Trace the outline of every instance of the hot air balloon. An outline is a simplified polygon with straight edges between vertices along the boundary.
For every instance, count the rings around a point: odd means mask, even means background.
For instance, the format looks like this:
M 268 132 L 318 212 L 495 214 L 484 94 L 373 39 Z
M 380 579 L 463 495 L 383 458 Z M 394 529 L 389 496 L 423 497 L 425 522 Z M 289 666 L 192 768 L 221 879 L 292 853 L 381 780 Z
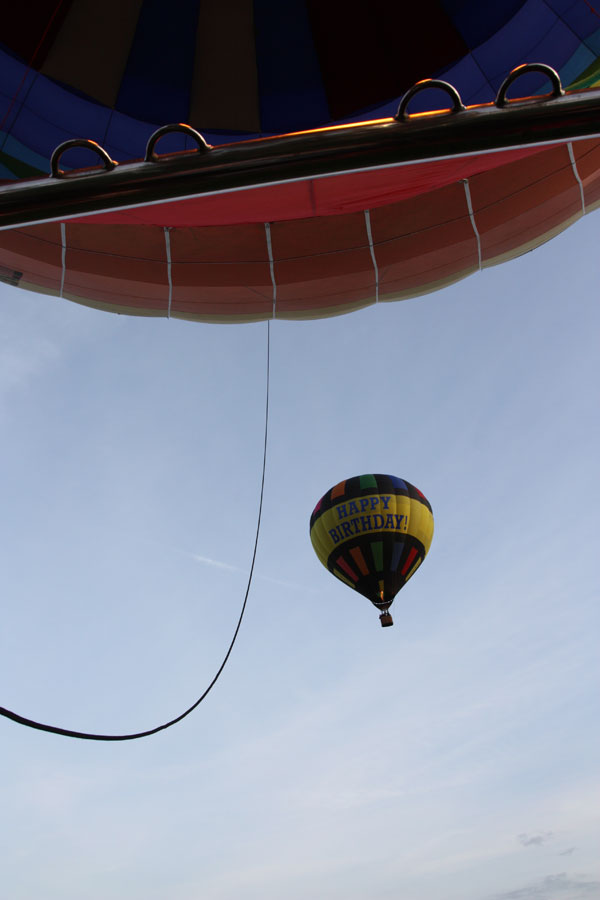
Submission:
M 358 15 L 349 15 L 345 0 L 175 0 L 123 0 L 115 7 L 78 0 L 37 0 L 33 3 L 10 3 L 3 12 L 0 52 L 0 179 L 47 173 L 53 148 L 69 138 L 84 137 L 98 141 L 116 161 L 136 159 L 156 128 L 169 122 L 187 122 L 204 133 L 211 145 L 353 121 L 394 116 L 400 96 L 418 80 L 431 77 L 445 79 L 458 89 L 466 105 L 492 102 L 506 74 L 518 64 L 540 60 L 557 69 L 565 86 L 590 87 L 599 76 L 600 18 L 591 0 L 500 0 L 486 4 L 476 0 L 429 0 L 425 3 L 394 3 L 378 0 L 362 5 Z M 545 90 L 543 76 L 537 72 L 522 89 L 529 94 Z M 439 98 L 418 97 L 414 110 L 437 108 Z
M 381 611 L 380 620 L 383 627 L 391 626 L 393 622 L 389 609 L 396 595 L 423 562 L 432 541 L 434 524 L 431 506 L 423 494 L 407 481 L 391 475 L 367 474 L 346 479 L 333 487 L 319 500 L 310 518 L 310 538 L 319 560 L 337 578 L 366 597 Z
M 180 0 L 176 5 L 139 0 L 120 3 L 118 11 L 79 0 L 48 0 L 32 9 L 13 4 L 5 17 L 0 52 L 0 178 L 17 180 L 27 194 L 0 187 L 0 238 L 0 278 L 5 282 L 114 312 L 218 322 L 319 318 L 437 290 L 486 266 L 506 261 L 542 243 L 600 203 L 600 141 L 596 130 L 576 116 L 567 131 L 533 122 L 543 108 L 560 121 L 568 104 L 585 97 L 600 78 L 600 17 L 588 0 L 510 0 L 486 5 L 441 0 L 425 5 L 376 2 L 350 17 L 340 0 L 303 0 L 283 5 L 275 0 Z M 575 94 L 526 104 L 509 141 L 506 135 L 519 110 L 489 107 L 509 70 L 533 57 L 553 66 Z M 18 181 L 49 170 L 51 153 L 63 140 L 89 138 L 102 145 L 106 169 L 71 181 L 59 173 L 96 162 L 76 145 L 56 159 L 51 180 Z M 399 98 L 418 80 L 432 77 L 452 83 L 461 94 L 446 117 L 417 114 L 449 102 L 436 91 L 419 91 L 397 117 Z M 152 135 L 177 119 L 189 123 L 205 137 L 162 135 L 159 156 Z M 539 67 L 521 79 L 521 95 L 547 92 L 549 80 Z M 599 99 L 588 121 L 598 122 Z M 145 156 L 145 162 L 114 165 Z

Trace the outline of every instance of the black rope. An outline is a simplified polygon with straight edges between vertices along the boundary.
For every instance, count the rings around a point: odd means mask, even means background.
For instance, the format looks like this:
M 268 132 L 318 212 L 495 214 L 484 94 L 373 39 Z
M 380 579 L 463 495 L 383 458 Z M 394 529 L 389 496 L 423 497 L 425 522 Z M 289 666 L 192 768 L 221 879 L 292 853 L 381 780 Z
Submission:
M 90 740 L 103 741 L 120 741 L 133 740 L 150 736 L 177 724 L 195 710 L 211 691 L 221 674 L 228 660 L 238 635 L 244 615 L 252 581 L 257 551 L 261 523 L 265 477 L 268 430 L 270 373 L 270 321 L 267 320 L 266 387 L 265 419 L 263 458 L 261 484 L 255 541 L 247 586 L 241 611 L 233 637 L 223 660 L 213 679 L 199 698 L 185 711 L 170 721 L 145 731 L 130 734 L 114 735 L 96 734 L 71 730 L 41 723 L 19 715 L 12 711 L 0 706 L 0 715 L 12 720 L 21 725 L 48 732 L 68 737 Z

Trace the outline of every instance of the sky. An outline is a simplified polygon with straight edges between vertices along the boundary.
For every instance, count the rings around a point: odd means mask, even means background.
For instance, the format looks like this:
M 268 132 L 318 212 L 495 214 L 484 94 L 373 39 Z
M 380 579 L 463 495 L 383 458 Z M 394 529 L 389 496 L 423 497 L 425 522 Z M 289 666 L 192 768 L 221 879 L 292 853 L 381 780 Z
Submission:
M 595 900 L 600 897 L 600 768 L 598 560 L 600 325 L 597 211 L 531 254 L 482 272 L 438 293 L 322 321 L 272 323 L 270 415 L 263 520 L 247 612 L 231 658 L 212 692 L 189 718 L 154 737 L 129 743 L 82 742 L 37 732 L 0 718 L 2 895 L 13 900 L 165 900 L 365 900 Z M 29 717 L 76 730 L 117 733 L 150 729 L 187 708 L 212 680 L 231 639 L 246 589 L 258 509 L 264 430 L 266 324 L 220 326 L 117 316 L 1 285 L 0 290 L 1 553 L 3 624 L 0 640 L 0 704 Z M 436 529 L 428 559 L 394 601 L 394 628 L 380 629 L 376 608 L 322 568 L 309 542 L 309 516 L 318 498 L 345 477 L 372 472 L 395 474 L 418 486 L 432 503 Z

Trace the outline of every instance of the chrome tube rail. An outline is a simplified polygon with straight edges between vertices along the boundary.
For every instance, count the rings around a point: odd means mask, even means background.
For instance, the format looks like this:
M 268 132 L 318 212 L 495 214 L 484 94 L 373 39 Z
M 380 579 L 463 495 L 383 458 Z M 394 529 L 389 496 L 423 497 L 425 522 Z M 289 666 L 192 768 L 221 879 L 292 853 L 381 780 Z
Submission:
M 52 176 L 0 186 L 0 230 L 116 210 L 303 179 L 480 154 L 514 148 L 532 148 L 589 138 L 600 138 L 600 89 L 565 94 L 555 71 L 538 63 L 513 71 L 501 87 L 495 102 L 465 109 L 457 92 L 450 84 L 430 80 L 418 83 L 403 97 L 396 118 L 316 130 L 210 148 L 200 133 L 186 125 L 165 125 L 149 138 L 145 160 L 116 164 L 100 146 L 90 141 L 70 141 L 58 147 L 52 156 Z M 508 101 L 507 87 L 530 69 L 547 72 L 552 84 L 552 94 Z M 411 116 L 407 108 L 414 94 L 433 87 L 449 93 L 453 109 Z M 72 146 L 87 146 L 99 154 L 101 166 L 66 174 L 59 167 L 60 157 Z M 196 150 L 157 156 L 156 143 L 165 133 L 180 131 L 196 140 Z

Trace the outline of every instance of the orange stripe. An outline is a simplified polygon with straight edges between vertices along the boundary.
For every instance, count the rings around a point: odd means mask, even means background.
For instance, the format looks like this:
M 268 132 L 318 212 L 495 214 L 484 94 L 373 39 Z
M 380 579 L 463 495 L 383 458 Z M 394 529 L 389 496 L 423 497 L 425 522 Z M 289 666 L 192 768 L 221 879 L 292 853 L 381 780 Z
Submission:
M 331 498 L 332 500 L 338 497 L 343 495 L 345 492 L 346 479 L 335 486 L 331 491 Z
M 368 575 L 369 572 L 360 547 L 355 547 L 350 550 L 350 553 L 358 567 L 361 574 L 364 575 Z

